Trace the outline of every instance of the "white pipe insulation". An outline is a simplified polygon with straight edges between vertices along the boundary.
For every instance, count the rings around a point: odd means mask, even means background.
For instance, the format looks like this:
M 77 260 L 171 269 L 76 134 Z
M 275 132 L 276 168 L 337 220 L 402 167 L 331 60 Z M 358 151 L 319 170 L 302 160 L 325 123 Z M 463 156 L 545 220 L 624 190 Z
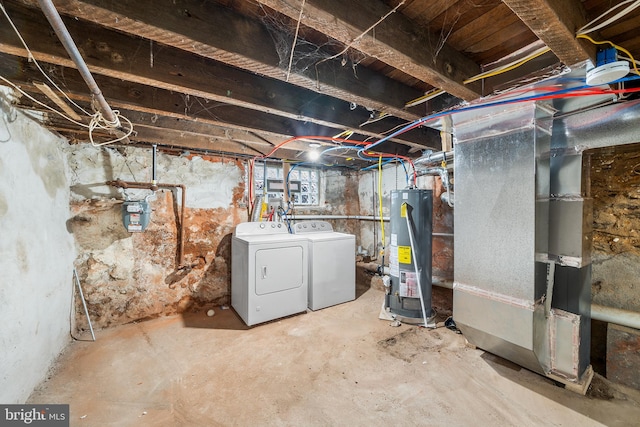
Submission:
M 640 330 L 640 313 L 632 311 L 593 304 L 591 306 L 591 318 L 600 321 L 607 322 Z

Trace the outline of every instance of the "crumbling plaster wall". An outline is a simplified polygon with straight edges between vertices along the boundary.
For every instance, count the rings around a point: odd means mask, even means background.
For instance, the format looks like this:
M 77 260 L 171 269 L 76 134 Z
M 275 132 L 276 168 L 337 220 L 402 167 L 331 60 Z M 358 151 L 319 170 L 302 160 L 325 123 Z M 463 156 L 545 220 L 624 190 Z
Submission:
M 359 176 L 357 171 L 346 170 L 342 169 L 327 169 L 320 172 L 321 181 L 320 185 L 322 189 L 318 206 L 295 206 L 295 215 L 317 215 L 319 220 L 324 215 L 360 215 L 360 207 L 358 195 L 358 190 Z M 349 219 L 334 219 L 324 218 L 327 222 L 331 223 L 334 230 L 340 232 L 356 235 L 356 242 L 360 241 L 360 228 L 357 220 Z
M 6 92 L 0 91 L 0 267 L 1 275 L 0 286 L 0 402 L 7 404 L 24 403 L 36 385 L 44 379 L 51 364 L 69 341 L 69 321 L 73 285 L 72 274 L 74 253 L 73 240 L 66 227 L 69 216 L 69 176 L 63 149 L 67 143 L 8 105 L 5 100 Z
M 390 241 L 390 226 L 388 221 L 384 221 L 384 243 L 382 235 L 381 224 L 379 220 L 375 221 L 367 221 L 360 221 L 360 230 L 361 240 L 359 244 L 366 253 L 374 260 L 378 260 L 384 244 L 385 248 L 385 260 L 388 260 L 389 247 Z M 364 216 L 372 216 L 379 217 L 380 213 L 379 192 L 379 174 L 377 170 L 373 170 L 360 173 L 358 194 L 360 206 L 360 214 Z M 382 167 L 382 217 L 388 217 L 390 213 L 390 208 L 391 204 L 390 197 L 392 190 L 406 188 L 407 184 L 404 169 L 399 165 Z
M 84 287 L 89 313 L 96 327 L 101 328 L 148 318 L 194 310 L 209 306 L 229 303 L 230 271 L 230 240 L 235 225 L 248 219 L 244 202 L 244 164 L 232 159 L 195 156 L 184 157 L 158 154 L 157 178 L 159 183 L 184 184 L 186 188 L 184 263 L 178 266 L 178 245 L 181 205 L 180 189 L 159 190 L 153 196 L 150 190 L 127 190 L 126 194 L 132 201 L 150 196 L 151 221 L 145 232 L 129 234 L 122 225 L 121 208 L 125 192 L 105 185 L 106 181 L 117 179 L 128 181 L 147 182 L 151 181 L 152 156 L 151 149 L 95 147 L 87 144 L 69 146 L 67 153 L 73 174 L 71 189 L 71 208 L 73 215 L 70 222 L 78 253 L 75 263 Z M 86 329 L 87 325 L 77 300 L 76 324 L 78 329 Z

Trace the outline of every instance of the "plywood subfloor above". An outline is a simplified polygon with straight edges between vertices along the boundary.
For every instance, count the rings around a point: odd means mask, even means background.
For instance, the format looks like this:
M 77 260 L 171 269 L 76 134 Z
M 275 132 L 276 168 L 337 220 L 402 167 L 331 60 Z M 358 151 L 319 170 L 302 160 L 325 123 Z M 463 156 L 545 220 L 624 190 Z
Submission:
M 267 426 L 274 425 L 321 426 L 426 425 L 561 425 L 565 426 L 634 425 L 640 417 L 640 393 L 599 383 L 605 399 L 577 395 L 555 385 L 549 380 L 496 357 L 465 345 L 464 337 L 444 328 L 430 330 L 408 326 L 390 327 L 388 321 L 377 320 L 384 293 L 372 287 L 353 302 L 247 329 L 231 310 L 218 310 L 211 319 L 203 313 L 181 317 L 163 318 L 101 331 L 96 342 L 74 342 L 61 359 L 55 373 L 29 400 L 33 403 L 71 403 L 71 425 L 128 426 L 140 425 L 167 426 L 187 425 L 210 426 Z

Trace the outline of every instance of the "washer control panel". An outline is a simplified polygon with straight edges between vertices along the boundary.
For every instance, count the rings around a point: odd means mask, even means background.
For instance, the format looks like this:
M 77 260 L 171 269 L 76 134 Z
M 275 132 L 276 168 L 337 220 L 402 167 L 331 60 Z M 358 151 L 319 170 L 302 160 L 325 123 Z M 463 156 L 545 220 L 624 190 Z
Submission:
M 311 221 L 304 221 L 296 223 L 293 228 L 293 233 L 296 234 L 308 233 L 329 232 L 334 232 L 331 224 L 325 221 L 318 221 L 315 220 Z

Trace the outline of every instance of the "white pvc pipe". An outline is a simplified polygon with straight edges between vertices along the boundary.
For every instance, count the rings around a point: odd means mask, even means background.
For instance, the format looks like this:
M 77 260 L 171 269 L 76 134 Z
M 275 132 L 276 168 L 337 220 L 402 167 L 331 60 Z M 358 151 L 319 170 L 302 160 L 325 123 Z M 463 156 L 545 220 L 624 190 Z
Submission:
M 593 304 L 591 306 L 591 318 L 597 320 L 616 324 L 636 329 L 640 329 L 640 313 L 632 311 Z

